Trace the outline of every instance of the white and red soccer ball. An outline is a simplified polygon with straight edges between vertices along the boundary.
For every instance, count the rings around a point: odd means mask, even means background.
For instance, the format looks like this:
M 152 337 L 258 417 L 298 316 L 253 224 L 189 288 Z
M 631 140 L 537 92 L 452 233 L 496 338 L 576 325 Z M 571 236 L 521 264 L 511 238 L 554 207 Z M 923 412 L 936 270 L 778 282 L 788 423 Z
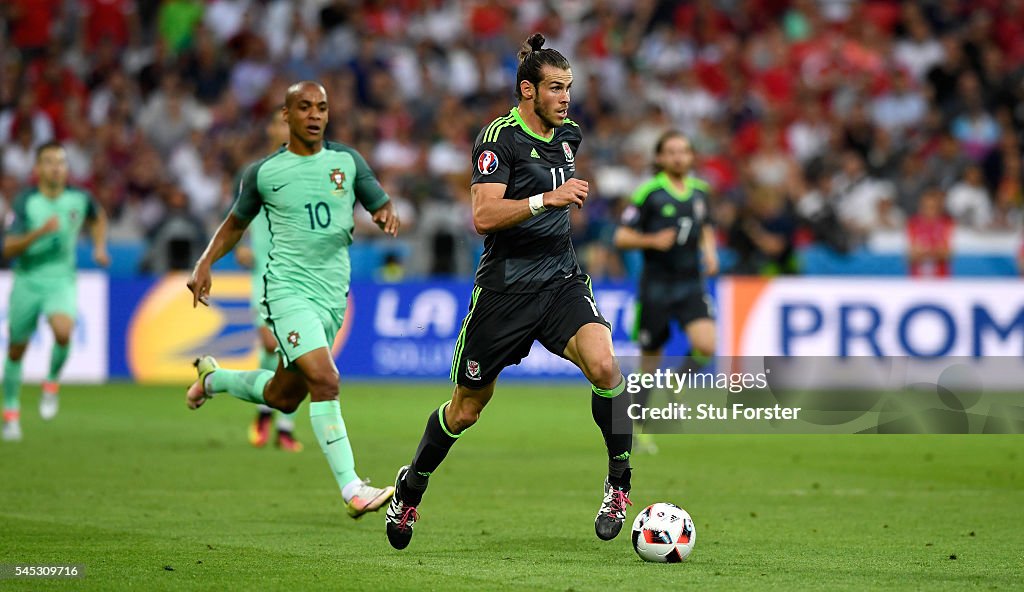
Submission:
M 634 550 L 643 560 L 651 562 L 676 563 L 685 561 L 692 551 L 695 543 L 696 534 L 692 519 L 686 511 L 671 503 L 660 502 L 650 505 L 639 513 L 635 519 L 632 528 L 632 542 Z

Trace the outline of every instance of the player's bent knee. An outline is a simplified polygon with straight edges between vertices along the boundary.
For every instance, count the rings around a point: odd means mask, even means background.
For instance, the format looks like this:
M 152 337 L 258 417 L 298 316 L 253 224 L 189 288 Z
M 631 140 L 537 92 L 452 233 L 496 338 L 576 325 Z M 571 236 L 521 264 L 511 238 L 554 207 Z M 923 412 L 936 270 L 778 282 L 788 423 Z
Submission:
M 593 385 L 603 389 L 609 389 L 613 388 L 619 384 L 621 373 L 617 361 L 614 356 L 608 355 L 597 360 L 588 365 L 588 378 Z
M 335 372 L 324 371 L 306 377 L 306 382 L 313 399 L 317 401 L 333 399 L 337 397 L 340 386 L 339 375 Z

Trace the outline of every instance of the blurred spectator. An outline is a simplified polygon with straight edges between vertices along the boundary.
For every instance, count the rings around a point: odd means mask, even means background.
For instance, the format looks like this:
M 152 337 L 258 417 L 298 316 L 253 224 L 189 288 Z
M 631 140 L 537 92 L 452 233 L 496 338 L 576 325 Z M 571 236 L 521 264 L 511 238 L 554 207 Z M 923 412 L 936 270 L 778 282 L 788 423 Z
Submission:
M 999 135 L 999 128 L 994 118 L 984 108 L 979 98 L 969 104 L 966 112 L 956 117 L 952 124 L 952 133 L 961 144 L 963 150 L 972 160 L 979 161 L 985 158 L 996 143 Z
M 69 131 L 70 137 L 62 142 L 66 154 L 69 173 L 69 180 L 70 184 L 89 183 L 93 177 L 94 148 L 92 141 L 93 129 L 85 118 L 76 118 L 69 121 Z
M 766 275 L 791 274 L 797 271 L 793 241 L 796 225 L 794 218 L 787 210 L 786 202 L 781 192 L 765 187 L 756 189 L 749 197 L 748 205 L 740 209 L 738 216 L 728 229 L 727 245 L 736 251 L 739 260 L 732 272 L 743 275 Z
M 139 114 L 138 125 L 145 136 L 162 155 L 169 155 L 176 145 L 187 138 L 192 131 L 206 129 L 210 122 L 209 112 L 193 98 L 186 95 L 177 76 L 168 74 L 163 80 L 160 91 L 153 94 L 146 103 Z
M 796 175 L 800 172 L 793 158 L 788 153 L 778 127 L 773 121 L 766 123 L 759 135 L 759 142 L 757 150 L 750 156 L 748 164 L 748 179 L 758 186 L 767 188 L 782 192 L 787 191 L 794 186 Z
M 26 126 L 32 135 L 32 144 L 36 146 L 51 140 L 55 137 L 54 125 L 49 114 L 39 108 L 36 100 L 36 96 L 33 90 L 26 88 L 21 90 L 15 106 L 9 106 L 0 113 L 0 146 L 14 140 L 14 125 Z
M 182 189 L 188 196 L 189 206 L 192 214 L 201 220 L 214 220 L 227 209 L 232 193 L 229 178 L 223 174 L 223 169 L 216 151 L 206 147 L 201 153 L 200 167 L 190 170 L 188 174 L 178 179 Z
M 943 194 L 939 188 L 931 187 L 923 192 L 917 212 L 908 220 L 907 231 L 910 276 L 916 277 L 947 277 L 950 273 L 949 261 L 951 257 L 952 237 L 954 222 L 944 211 Z
M 158 15 L 158 30 L 162 41 L 170 49 L 172 53 L 177 54 L 191 46 L 196 26 L 202 21 L 204 9 L 203 3 L 199 0 L 162 0 Z
M 814 98 L 805 98 L 800 103 L 799 109 L 796 117 L 786 130 L 786 141 L 794 156 L 802 165 L 820 154 L 827 146 L 831 130 L 830 122 L 826 118 L 820 102 Z
M 927 111 L 927 103 L 922 93 L 912 88 L 908 74 L 901 70 L 896 70 L 892 76 L 890 89 L 872 101 L 872 118 L 875 124 L 889 132 L 899 134 L 905 130 L 919 125 L 923 120 Z
M 33 140 L 33 134 L 31 126 L 26 122 L 20 122 L 14 125 L 12 142 L 5 145 L 3 151 L 3 172 L 14 179 L 20 184 L 29 184 L 35 161 L 35 152 L 36 146 Z
M 58 32 L 56 29 L 61 11 L 60 6 L 63 0 L 8 0 L 7 15 L 10 19 L 10 39 L 14 47 L 18 48 L 22 53 L 23 58 L 27 61 L 40 54 L 49 46 Z
M 139 38 L 140 32 L 135 0 L 79 0 L 82 30 L 80 34 L 84 39 L 86 50 L 96 50 L 103 42 L 110 43 L 112 47 L 119 49 L 126 47 L 132 38 Z
M 223 44 L 229 41 L 242 31 L 251 0 L 208 0 L 203 17 L 203 25 L 212 32 L 219 43 Z
M 927 79 L 932 89 L 931 94 L 948 117 L 952 114 L 956 106 L 957 86 L 960 76 L 968 70 L 960 42 L 955 35 L 945 35 L 941 41 L 944 58 L 928 71 Z
M 171 185 L 163 189 L 165 209 L 160 223 L 147 234 L 147 249 L 140 264 L 141 270 L 146 273 L 162 274 L 172 270 L 190 270 L 207 244 L 206 232 L 202 221 L 190 212 L 188 195 L 178 187 Z
M 716 117 L 718 109 L 718 103 L 708 91 L 701 87 L 692 69 L 685 69 L 677 76 L 665 77 L 661 79 L 662 87 L 656 91 L 656 99 L 671 119 L 675 126 L 681 129 L 685 134 L 690 135 L 696 133 L 699 121 L 704 118 Z
M 860 238 L 865 238 L 875 230 L 886 228 L 896 228 L 903 221 L 901 213 L 894 206 L 894 189 L 891 183 L 871 177 L 865 167 L 863 159 L 855 151 L 848 151 L 843 157 L 842 171 L 833 178 L 833 187 L 837 197 L 837 212 L 840 220 L 851 234 Z
M 1024 205 L 1024 174 L 1022 170 L 1021 157 L 1007 159 L 1002 176 L 997 186 L 995 197 L 995 205 L 992 225 L 994 229 L 1020 232 L 1024 226 L 1024 215 L 1022 215 L 1022 205 Z
M 977 230 L 984 230 L 992 224 L 992 202 L 988 191 L 984 183 L 982 172 L 979 166 L 972 164 L 965 169 L 962 180 L 949 189 L 946 199 L 946 208 L 957 224 Z
M 239 47 L 239 58 L 232 69 L 230 75 L 230 88 L 238 102 L 244 109 L 254 106 L 264 94 L 273 80 L 274 70 L 268 59 L 267 46 L 260 37 L 250 34 L 243 34 L 237 41 Z
M 196 42 L 192 50 L 184 56 L 182 70 L 183 74 L 194 89 L 195 98 L 205 105 L 209 105 L 216 102 L 228 85 L 230 72 L 227 66 L 226 61 L 219 51 L 213 36 L 204 31 L 200 31 L 196 38 Z
M 945 56 L 942 44 L 932 35 L 927 21 L 918 14 L 911 19 L 906 25 L 907 35 L 896 44 L 893 56 L 895 60 L 901 67 L 906 69 L 917 81 L 923 81 L 930 70 L 942 62 Z
M 950 133 L 944 133 L 940 135 L 935 153 L 927 159 L 925 167 L 925 176 L 928 185 L 936 185 L 943 190 L 948 190 L 962 176 L 965 169 L 969 164 L 969 160 L 961 151 L 956 139 Z
M 918 210 L 920 197 L 928 185 L 928 180 L 925 174 L 925 162 L 922 154 L 910 153 L 900 163 L 900 168 L 894 181 L 896 194 L 896 204 L 903 213 L 912 214 Z

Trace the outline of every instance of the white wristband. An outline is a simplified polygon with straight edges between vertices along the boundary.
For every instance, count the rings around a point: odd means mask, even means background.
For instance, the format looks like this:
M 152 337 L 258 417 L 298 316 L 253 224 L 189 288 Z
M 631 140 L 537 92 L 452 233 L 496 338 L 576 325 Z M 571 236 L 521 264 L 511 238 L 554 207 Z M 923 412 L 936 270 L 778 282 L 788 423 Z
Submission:
M 547 210 L 543 203 L 543 194 L 536 194 L 529 197 L 529 205 L 532 216 L 535 216 Z

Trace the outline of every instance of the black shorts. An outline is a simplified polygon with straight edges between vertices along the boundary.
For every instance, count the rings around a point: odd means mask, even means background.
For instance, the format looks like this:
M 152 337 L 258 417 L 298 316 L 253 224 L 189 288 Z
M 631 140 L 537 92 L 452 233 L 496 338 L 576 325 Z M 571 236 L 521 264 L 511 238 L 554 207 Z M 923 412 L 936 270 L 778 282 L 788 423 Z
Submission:
M 633 338 L 643 350 L 657 350 L 664 346 L 670 336 L 670 324 L 674 319 L 682 330 L 691 322 L 705 318 L 714 319 L 714 307 L 711 298 L 704 290 L 701 281 L 688 281 L 670 286 L 644 287 L 641 291 L 634 324 Z
M 459 385 L 472 388 L 481 388 L 493 382 L 505 367 L 517 364 L 529 354 L 534 341 L 538 341 L 551 352 L 563 358 L 566 345 L 582 326 L 591 323 L 598 323 L 610 328 L 609 324 L 597 309 L 588 276 L 580 275 L 559 282 L 550 289 L 534 293 L 500 293 L 475 286 L 469 312 L 463 322 L 462 330 L 456 343 L 450 379 Z

